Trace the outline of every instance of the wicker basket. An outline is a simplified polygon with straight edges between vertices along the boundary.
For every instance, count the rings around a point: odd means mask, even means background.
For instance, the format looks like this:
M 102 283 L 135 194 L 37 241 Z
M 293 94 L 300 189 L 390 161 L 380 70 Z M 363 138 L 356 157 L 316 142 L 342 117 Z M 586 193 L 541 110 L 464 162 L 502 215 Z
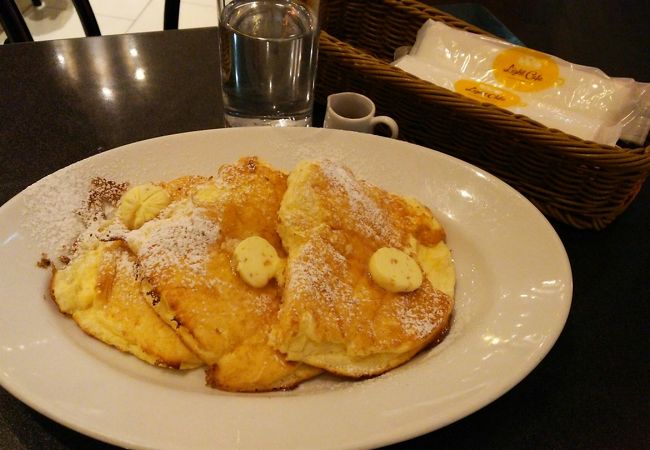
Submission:
M 578 228 L 603 229 L 625 210 L 635 197 L 650 172 L 650 147 L 626 148 L 606 146 L 583 140 L 546 127 L 525 116 L 515 114 L 487 103 L 482 104 L 420 79 L 390 65 L 396 47 L 412 44 L 421 25 L 429 18 L 478 34 L 489 34 L 461 20 L 414 0 L 322 0 L 322 21 L 316 101 L 324 104 L 329 93 L 353 91 L 365 94 L 375 101 L 379 113 L 391 115 L 400 125 L 400 138 L 442 151 L 478 166 L 499 177 L 521 192 L 546 215 Z

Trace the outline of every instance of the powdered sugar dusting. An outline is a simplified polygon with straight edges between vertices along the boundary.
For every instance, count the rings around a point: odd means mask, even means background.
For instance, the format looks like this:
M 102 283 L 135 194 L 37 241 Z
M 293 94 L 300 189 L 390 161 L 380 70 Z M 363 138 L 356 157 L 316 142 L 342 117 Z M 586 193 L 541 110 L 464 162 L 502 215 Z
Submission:
M 402 308 L 398 310 L 397 317 L 404 330 L 407 334 L 412 335 L 420 339 L 426 338 L 435 328 L 433 321 L 427 317 L 423 317 L 414 310 L 409 308 Z
M 124 251 L 120 251 L 115 261 L 118 271 L 124 273 L 130 278 L 136 279 L 136 276 L 134 264 L 135 262 L 128 252 Z
M 326 135 L 315 139 L 294 139 L 290 136 L 285 136 L 281 142 L 275 143 L 278 153 L 282 154 L 282 158 L 271 162 L 276 162 L 287 171 L 291 169 L 301 161 L 322 159 L 324 158 L 352 169 L 357 176 L 375 182 L 390 180 L 395 174 L 394 168 L 389 165 L 368 164 L 368 154 L 350 141 L 341 141 L 340 138 L 328 139 Z M 333 130 L 322 130 L 328 133 Z
M 66 247 L 70 247 L 76 238 L 85 228 L 83 220 L 73 212 L 81 207 L 88 190 L 87 180 L 71 179 L 55 175 L 26 189 L 24 197 L 23 221 L 31 238 L 31 240 L 39 250 L 51 256 L 66 253 Z
M 30 242 L 40 251 L 53 258 L 69 258 L 74 255 L 75 245 L 80 236 L 94 234 L 110 209 L 126 187 L 128 183 L 118 183 L 99 177 L 92 177 L 88 174 L 84 175 L 75 174 L 71 171 L 62 171 L 55 173 L 26 189 L 24 193 L 23 224 L 30 237 Z
M 387 214 L 367 192 L 367 188 L 342 166 L 326 159 L 319 164 L 324 175 L 331 183 L 334 189 L 342 191 L 348 200 L 350 208 L 349 213 L 352 219 L 351 223 L 365 238 L 377 239 L 386 244 L 397 247 L 399 243 L 398 234 L 394 231 L 389 218 Z
M 174 204 L 168 206 L 175 212 L 167 216 L 163 213 L 163 217 L 145 223 L 140 229 L 127 233 L 126 240 L 130 247 L 136 251 L 144 276 L 153 276 L 158 275 L 162 272 L 175 267 L 192 272 L 198 275 L 205 275 L 210 246 L 218 239 L 220 232 L 218 224 L 208 218 L 205 214 L 204 208 L 194 206 L 188 201 L 182 201 L 182 205 Z
M 318 299 L 325 305 L 332 308 L 336 305 L 351 297 L 353 288 L 339 279 L 337 283 L 337 274 L 343 274 L 347 272 L 347 263 L 346 258 L 320 239 L 314 238 L 302 246 L 291 263 L 290 284 L 289 291 L 302 293 L 311 299 Z
M 428 288 L 426 295 L 432 302 L 412 302 L 413 299 L 408 296 L 401 297 L 397 305 L 396 316 L 405 332 L 409 335 L 413 336 L 419 339 L 424 339 L 430 336 L 441 323 L 447 309 L 444 305 L 446 295 L 432 288 Z

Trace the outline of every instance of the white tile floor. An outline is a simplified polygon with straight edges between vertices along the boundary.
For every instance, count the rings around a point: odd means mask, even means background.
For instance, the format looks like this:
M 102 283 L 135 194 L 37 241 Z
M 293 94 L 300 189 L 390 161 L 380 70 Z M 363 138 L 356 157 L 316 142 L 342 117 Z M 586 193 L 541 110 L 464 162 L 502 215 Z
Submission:
M 94 11 L 101 33 L 105 35 L 163 30 L 163 22 L 164 0 L 89 0 Z M 26 22 L 35 41 L 39 41 L 80 37 L 84 37 L 84 32 L 71 0 L 43 0 L 40 7 L 30 6 L 23 14 Z M 187 28 L 213 26 L 217 24 L 216 0 L 181 0 L 179 20 L 179 28 Z M 0 43 L 3 43 L 6 37 L 4 33 L 0 33 Z

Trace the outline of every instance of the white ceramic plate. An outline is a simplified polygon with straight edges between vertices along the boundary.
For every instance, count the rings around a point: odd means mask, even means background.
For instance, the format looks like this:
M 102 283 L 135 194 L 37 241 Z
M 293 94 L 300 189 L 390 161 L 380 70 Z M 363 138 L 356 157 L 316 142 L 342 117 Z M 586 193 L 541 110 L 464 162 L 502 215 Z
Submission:
M 569 263 L 561 241 L 537 209 L 510 187 L 485 172 L 438 152 L 395 140 L 361 134 L 318 129 L 255 129 L 214 130 L 169 136 L 131 144 L 79 162 L 36 183 L 0 208 L 0 383 L 18 399 L 64 425 L 104 441 L 135 448 L 238 448 L 325 449 L 374 447 L 404 440 L 436 429 L 464 417 L 496 399 L 525 377 L 551 349 L 563 327 L 571 304 L 572 280 Z M 294 391 L 265 394 L 232 394 L 205 388 L 202 370 L 181 374 L 149 366 L 84 335 L 71 320 L 60 314 L 47 296 L 48 272 L 35 266 L 54 235 L 65 233 L 66 223 L 58 221 L 63 213 L 70 214 L 88 179 L 95 175 L 134 182 L 168 179 L 185 174 L 211 174 L 218 165 L 245 155 L 259 155 L 277 167 L 289 170 L 300 159 L 328 157 L 344 161 L 360 176 L 391 191 L 417 197 L 434 211 L 447 231 L 458 274 L 456 311 L 452 330 L 443 343 L 384 376 L 357 382 L 321 377 L 304 384 Z

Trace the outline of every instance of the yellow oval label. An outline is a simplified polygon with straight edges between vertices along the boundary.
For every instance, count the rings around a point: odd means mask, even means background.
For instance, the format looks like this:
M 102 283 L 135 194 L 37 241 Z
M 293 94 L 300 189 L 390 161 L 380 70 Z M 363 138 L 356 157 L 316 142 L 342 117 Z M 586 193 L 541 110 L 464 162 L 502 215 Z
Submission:
M 512 106 L 522 106 L 523 104 L 517 95 L 501 88 L 489 84 L 467 79 L 460 79 L 455 84 L 455 91 L 458 93 L 481 102 L 485 102 L 506 108 Z
M 519 91 L 528 92 L 543 90 L 561 83 L 559 76 L 559 68 L 557 64 L 550 56 L 540 52 L 526 48 L 518 47 L 503 51 L 497 55 L 493 63 L 494 75 L 497 81 L 507 88 Z

